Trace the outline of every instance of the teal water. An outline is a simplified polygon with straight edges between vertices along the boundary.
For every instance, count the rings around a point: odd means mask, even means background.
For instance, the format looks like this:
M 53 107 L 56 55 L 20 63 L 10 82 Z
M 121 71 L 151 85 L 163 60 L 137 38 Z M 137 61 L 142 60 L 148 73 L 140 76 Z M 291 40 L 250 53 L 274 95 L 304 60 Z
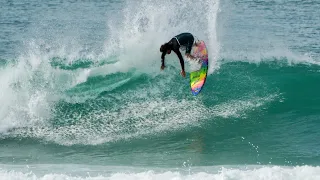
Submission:
M 320 102 L 319 29 L 319 1 L 243 1 L 238 0 L 189 2 L 183 0 L 175 2 L 137 1 L 124 0 L 114 1 L 57 0 L 45 2 L 8 0 L 0 2 L 0 93 L 0 179 L 210 179 L 319 179 L 320 153 L 319 132 Z M 192 96 L 189 87 L 189 79 L 179 76 L 180 66 L 177 58 L 174 54 L 167 57 L 167 68 L 160 72 L 160 60 L 159 45 L 182 31 L 188 31 L 207 42 L 209 53 L 209 74 L 204 88 L 198 96 Z M 188 75 L 192 65 L 186 61 Z

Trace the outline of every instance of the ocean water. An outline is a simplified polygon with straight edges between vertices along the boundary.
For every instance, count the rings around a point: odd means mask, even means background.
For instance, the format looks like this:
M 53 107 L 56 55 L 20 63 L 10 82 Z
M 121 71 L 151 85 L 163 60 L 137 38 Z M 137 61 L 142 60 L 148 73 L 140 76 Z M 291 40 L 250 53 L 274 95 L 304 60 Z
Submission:
M 316 0 L 258 0 L 202 0 L 196 1 L 180 0 L 176 1 L 130 0 L 28 0 L 1 0 L 0 8 L 0 179 L 9 180 L 83 180 L 122 179 L 137 180 L 190 179 L 213 180 L 315 180 L 320 179 L 320 41 L 320 2 Z M 160 71 L 160 45 L 181 32 L 190 32 L 207 43 L 209 54 L 209 72 L 205 86 L 198 96 L 191 96 L 188 75 L 192 66 L 186 61 L 187 77 L 181 78 L 178 58 L 173 54 L 166 56 L 167 69 Z

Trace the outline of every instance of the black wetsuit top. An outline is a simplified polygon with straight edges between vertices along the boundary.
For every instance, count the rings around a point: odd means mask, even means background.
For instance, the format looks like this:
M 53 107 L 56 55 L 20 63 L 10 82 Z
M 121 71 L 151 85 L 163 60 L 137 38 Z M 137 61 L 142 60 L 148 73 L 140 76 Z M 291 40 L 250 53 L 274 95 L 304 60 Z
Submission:
M 192 48 L 192 46 L 194 42 L 194 38 L 192 34 L 190 33 L 182 33 L 172 38 L 168 43 L 167 50 L 171 50 L 175 52 L 177 55 L 180 61 L 181 67 L 184 72 L 184 61 L 182 56 L 179 50 L 180 47 L 182 46 L 186 48 L 186 53 L 190 53 Z M 162 61 L 162 65 L 164 65 L 164 58 L 167 52 L 168 51 L 164 51 L 163 53 L 162 51 L 162 55 L 161 57 Z

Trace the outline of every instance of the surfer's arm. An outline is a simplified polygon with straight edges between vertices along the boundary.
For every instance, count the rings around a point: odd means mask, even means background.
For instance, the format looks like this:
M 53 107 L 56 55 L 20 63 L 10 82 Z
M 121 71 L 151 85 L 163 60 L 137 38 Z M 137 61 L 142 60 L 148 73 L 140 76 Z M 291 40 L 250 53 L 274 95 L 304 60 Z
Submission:
M 175 50 L 174 52 L 176 53 L 180 61 L 181 67 L 183 72 L 184 70 L 185 72 L 184 67 L 184 61 L 182 56 L 179 50 Z
M 161 56 L 161 63 L 163 67 L 164 65 L 164 63 L 166 52 L 163 52 Z
M 163 52 L 161 56 L 161 69 L 163 70 L 165 67 L 164 61 L 165 59 L 165 54 L 167 53 Z

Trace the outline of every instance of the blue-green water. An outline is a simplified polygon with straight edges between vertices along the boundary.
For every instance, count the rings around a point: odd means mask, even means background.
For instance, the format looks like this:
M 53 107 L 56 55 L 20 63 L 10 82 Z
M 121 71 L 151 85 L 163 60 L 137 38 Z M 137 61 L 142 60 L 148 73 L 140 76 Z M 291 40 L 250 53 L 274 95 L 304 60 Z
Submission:
M 5 0 L 0 2 L 0 103 L 0 179 L 193 179 L 320 179 L 320 144 L 319 138 L 320 118 L 320 48 L 319 1 L 311 0 L 300 1 L 202 0 L 195 2 L 184 0 L 177 1 L 125 0 L 104 1 L 92 0 L 64 0 L 38 1 Z M 209 52 L 209 73 L 204 89 L 196 98 L 190 92 L 188 78 L 181 77 L 178 59 L 174 54 L 167 56 L 167 68 L 160 72 L 160 57 L 159 46 L 175 35 L 187 31 L 206 41 Z M 192 65 L 185 63 L 189 74 Z

